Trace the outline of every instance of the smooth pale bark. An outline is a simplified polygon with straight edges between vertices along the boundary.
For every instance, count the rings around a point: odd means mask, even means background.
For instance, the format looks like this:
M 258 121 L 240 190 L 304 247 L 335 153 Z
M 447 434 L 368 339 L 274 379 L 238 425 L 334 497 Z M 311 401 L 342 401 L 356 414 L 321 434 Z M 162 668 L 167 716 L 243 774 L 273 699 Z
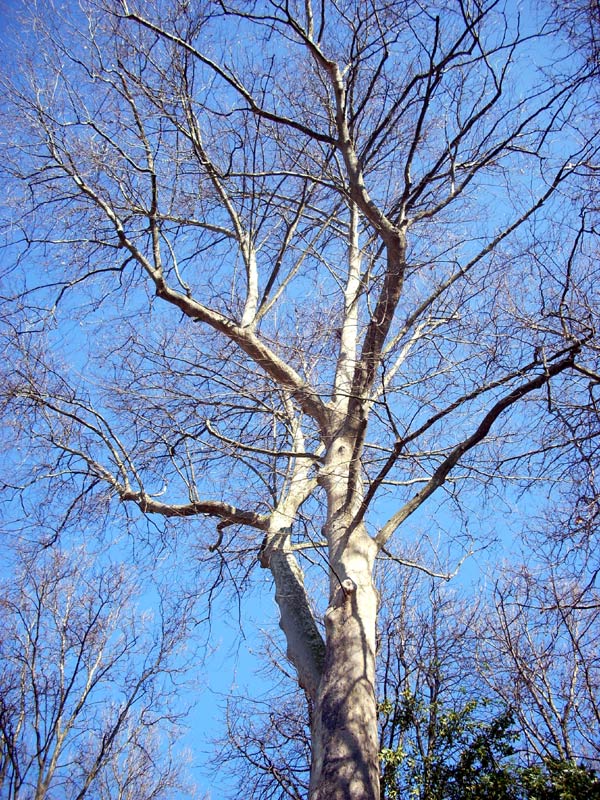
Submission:
M 376 621 L 378 598 L 373 582 L 373 568 L 377 547 L 362 525 L 354 528 L 351 524 L 359 492 L 350 493 L 352 450 L 350 440 L 335 443 L 331 449 L 332 460 L 322 473 L 321 482 L 327 492 L 330 515 L 326 529 L 330 561 L 330 590 L 329 605 L 325 615 L 326 641 L 325 662 L 313 712 L 312 729 L 312 760 L 309 796 L 313 800 L 377 800 L 379 796 L 379 750 L 375 688 Z
M 375 692 L 375 622 L 377 606 L 377 597 L 368 565 L 369 559 L 365 558 L 363 571 L 352 569 L 353 578 L 345 578 L 335 592 L 325 616 L 326 632 L 326 650 L 325 663 L 313 714 L 312 747 L 312 758 L 310 800 L 341 800 L 346 797 L 355 800 L 374 800 L 379 797 L 379 769 L 377 723 Z M 353 537 L 365 539 L 363 533 L 354 532 Z
M 275 583 L 275 597 L 280 613 L 280 626 L 285 635 L 287 646 L 287 655 L 297 671 L 299 685 L 304 689 L 310 706 L 314 705 L 322 673 L 325 649 L 324 643 L 311 611 L 304 585 L 303 574 L 290 547 L 290 528 L 281 528 L 266 537 L 259 557 L 262 566 L 270 570 Z
M 296 669 L 299 683 L 306 693 L 311 726 L 312 758 L 309 794 L 311 800 L 379 800 L 379 748 L 375 688 L 376 619 L 378 606 L 378 597 L 373 581 L 373 570 L 377 548 L 363 525 L 353 526 L 352 520 L 362 497 L 362 488 L 353 468 L 354 441 L 357 435 L 356 426 L 353 431 L 339 436 L 333 441 L 318 480 L 326 491 L 328 503 L 328 521 L 324 532 L 328 542 L 330 593 L 325 618 L 325 643 L 312 613 L 304 585 L 303 575 L 290 543 L 289 510 L 274 514 L 259 555 L 261 565 L 271 571 L 276 586 L 276 599 L 280 612 L 280 625 L 286 637 L 288 656 Z M 295 482 L 301 487 L 306 477 L 300 469 Z M 296 491 L 297 504 L 302 494 L 301 488 Z

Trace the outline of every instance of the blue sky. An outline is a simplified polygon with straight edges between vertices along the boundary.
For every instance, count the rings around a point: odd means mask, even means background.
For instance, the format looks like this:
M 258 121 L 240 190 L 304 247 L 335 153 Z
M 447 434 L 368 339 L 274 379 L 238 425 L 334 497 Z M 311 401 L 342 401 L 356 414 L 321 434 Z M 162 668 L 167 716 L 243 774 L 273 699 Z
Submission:
M 204 778 L 201 771 L 213 763 L 207 748 L 208 741 L 222 730 L 222 707 L 229 692 L 249 688 L 253 693 L 265 691 L 266 683 L 255 674 L 261 660 L 255 656 L 260 649 L 260 629 L 277 632 L 277 613 L 267 573 L 255 568 L 253 580 L 256 586 L 244 600 L 242 619 L 238 623 L 236 602 L 232 594 L 224 594 L 215 602 L 212 618 L 212 636 L 208 654 L 198 670 L 198 680 L 201 688 L 189 738 L 197 755 L 200 787 L 212 790 L 214 799 L 220 796 L 226 787 L 226 774 L 215 778 Z M 431 546 L 425 557 L 432 553 L 440 541 L 449 543 L 438 568 L 453 570 L 460 558 L 474 546 L 476 551 L 467 560 L 455 581 L 456 585 L 469 584 L 478 578 L 482 570 L 515 550 L 524 510 L 530 519 L 547 488 L 542 482 L 541 488 L 521 494 L 511 487 L 488 493 L 478 485 L 464 490 L 460 508 L 444 490 L 425 504 L 409 521 L 405 538 L 391 548 L 401 556 L 410 554 L 412 541 L 429 537 Z M 147 300 L 146 289 L 130 292 L 127 308 L 123 309 L 118 298 L 111 298 L 97 311 L 77 312 L 79 299 L 64 298 L 59 309 L 60 326 L 47 335 L 47 351 L 56 351 L 70 371 L 73 382 L 89 380 L 90 392 L 98 392 L 104 402 L 110 402 L 110 390 L 100 383 L 100 367 L 118 365 L 120 356 L 110 352 L 112 340 L 126 339 L 127 326 L 118 327 L 116 321 L 122 312 L 134 332 L 146 332 L 151 346 L 158 350 L 163 340 L 158 333 L 168 334 L 168 321 L 175 319 L 170 309 L 137 314 Z M 495 205 L 496 215 L 513 213 L 506 201 L 507 187 L 523 190 L 538 181 L 525 171 L 500 191 L 483 183 L 480 191 L 489 190 L 487 216 L 465 227 L 484 238 L 496 221 L 488 211 Z M 182 553 L 191 552 L 193 536 L 202 546 L 215 540 L 214 524 L 201 522 L 195 531 L 192 525 L 182 535 Z M 45 280 L 46 266 L 53 267 L 52 258 L 37 250 L 25 261 L 32 282 Z M 400 496 L 400 490 L 390 492 L 377 506 L 369 522 L 373 530 L 386 518 Z M 200 479 L 199 486 L 212 492 L 227 486 L 230 475 L 227 468 L 217 466 L 219 485 Z M 99 363 L 92 364 L 96 344 L 95 335 L 109 319 L 104 331 L 106 349 Z M 153 527 L 135 519 L 130 523 L 132 535 L 150 539 Z M 0 7 L 4 26 L 14 18 L 15 10 L 23 4 L 4 2 Z M 418 390 L 406 391 L 406 404 L 420 412 Z M 19 52 L 4 47 L 5 60 L 18 69 Z M 173 529 L 159 523 L 155 529 L 159 538 L 173 534 Z M 160 491 L 161 475 L 150 471 L 153 491 Z M 531 77 L 524 72 L 516 91 L 528 89 Z M 289 294 L 294 300 L 303 298 L 307 282 Z M 455 251 L 462 257 L 474 247 L 471 242 Z M 477 289 L 467 298 L 477 312 Z M 340 251 L 337 244 L 328 251 L 333 263 Z M 6 452 L 6 466 L 10 469 L 11 457 L 19 458 L 15 452 Z M 417 254 L 426 251 L 419 238 L 415 237 Z M 434 241 L 433 250 L 447 247 L 447 241 Z M 181 337 L 190 336 L 191 325 L 181 327 Z M 137 354 L 135 348 L 125 350 L 133 362 Z M 448 382 L 445 392 L 457 392 L 457 388 Z M 224 266 L 213 259 L 215 273 Z M 534 50 L 532 58 L 544 57 L 541 51 Z M 441 434 L 449 439 L 453 432 L 444 429 Z M 486 543 L 486 549 L 472 543 L 476 540 Z M 468 417 L 460 422 L 467 427 L 472 420 Z M 205 634 L 203 627 L 199 629 L 200 642 Z M 525 341 L 523 351 L 534 348 Z M 167 573 L 173 567 L 165 560 Z M 533 421 L 522 415 L 522 423 Z M 132 435 L 125 425 L 124 436 Z M 218 256 L 227 251 L 216 249 Z M 10 259 L 10 250 L 3 257 Z M 106 535 L 112 536 L 109 525 Z M 456 342 L 459 351 L 463 343 Z

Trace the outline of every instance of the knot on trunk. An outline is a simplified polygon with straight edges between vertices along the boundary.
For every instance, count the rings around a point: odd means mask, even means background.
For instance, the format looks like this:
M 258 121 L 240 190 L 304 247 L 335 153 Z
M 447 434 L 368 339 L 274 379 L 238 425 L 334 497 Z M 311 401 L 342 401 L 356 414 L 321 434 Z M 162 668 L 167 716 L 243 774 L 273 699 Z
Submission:
M 346 578 L 339 582 L 339 586 L 324 616 L 332 620 L 335 618 L 339 623 L 349 615 L 351 616 L 353 612 L 352 607 L 355 605 L 353 601 L 356 596 L 358 585 L 350 578 Z

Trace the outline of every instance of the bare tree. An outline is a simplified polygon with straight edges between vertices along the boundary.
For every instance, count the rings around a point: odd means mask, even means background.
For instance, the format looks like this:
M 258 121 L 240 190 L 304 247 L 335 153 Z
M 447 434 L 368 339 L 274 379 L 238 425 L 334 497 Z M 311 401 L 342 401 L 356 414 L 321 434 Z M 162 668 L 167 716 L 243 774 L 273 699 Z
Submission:
M 178 651 L 185 640 L 189 610 L 173 609 L 171 616 L 156 627 L 148 613 L 136 607 L 142 589 L 131 578 L 134 568 L 103 562 L 80 549 L 70 554 L 56 548 L 32 556 L 19 552 L 14 576 L 4 577 L 0 588 L 0 790 L 6 799 L 31 798 L 42 800 L 58 795 L 67 798 L 158 799 L 186 793 L 185 758 L 172 752 L 177 740 L 179 723 L 187 708 L 177 696 L 177 675 L 184 670 L 185 660 Z
M 383 797 L 411 797 L 427 799 L 446 797 L 449 787 L 456 784 L 465 760 L 477 746 L 480 757 L 486 746 L 497 756 L 503 746 L 509 751 L 513 732 L 508 707 L 477 674 L 478 619 L 483 606 L 422 572 L 406 568 L 397 576 L 389 570 L 389 564 L 380 572 L 377 586 L 382 599 L 378 628 L 377 688 L 382 786 Z M 252 800 L 298 799 L 308 797 L 310 766 L 310 724 L 298 689 L 293 690 L 277 642 L 269 641 L 266 649 L 269 653 L 272 690 L 267 697 L 237 696 L 228 700 L 226 733 L 218 743 L 218 762 L 236 777 L 232 797 L 242 792 Z
M 597 731 L 600 723 L 600 706 L 598 702 L 599 668 L 598 658 L 600 602 L 596 580 L 581 581 L 581 576 L 570 576 L 561 562 L 553 561 L 544 568 L 540 563 L 507 574 L 496 586 L 496 614 L 486 616 L 480 651 L 481 675 L 492 691 L 512 708 L 532 760 L 553 759 L 595 765 L 599 755 Z
M 550 503 L 530 516 L 511 562 L 494 571 L 493 611 L 483 617 L 479 635 L 481 674 L 492 690 L 513 708 L 530 758 L 556 759 L 578 764 L 582 760 L 595 767 L 599 757 L 597 732 L 600 719 L 598 692 L 600 677 L 598 657 L 600 621 L 598 511 L 599 494 L 597 480 L 599 430 L 597 404 L 599 376 L 591 360 L 583 372 L 587 380 L 578 391 L 565 397 L 548 396 L 549 413 L 542 437 L 547 453 L 541 464 L 542 473 L 554 475 L 556 483 Z M 554 460 L 552 454 L 569 442 L 571 446 L 571 458 Z
M 543 13 L 522 19 L 509 4 L 452 1 L 439 6 L 400 0 L 214 2 L 97 2 L 38 11 L 22 35 L 23 76 L 5 78 L 9 131 L 2 168 L 9 187 L 6 229 L 10 248 L 8 344 L 15 367 L 6 391 L 28 436 L 55 455 L 50 481 L 59 475 L 70 502 L 136 506 L 166 540 L 183 529 L 194 534 L 214 579 L 246 580 L 256 560 L 272 575 L 287 652 L 311 710 L 311 800 L 379 797 L 377 714 L 375 679 L 377 596 L 372 574 L 378 553 L 398 559 L 404 535 L 432 497 L 466 497 L 474 486 L 522 476 L 503 464 L 538 453 L 549 393 L 567 394 L 581 385 L 593 343 L 597 285 L 579 251 L 583 174 L 598 156 L 587 83 Z M 328 575 L 328 595 L 308 594 L 300 559 Z M 216 519 L 216 532 L 193 522 Z
M 445 777 L 459 761 L 469 727 L 475 729 L 475 719 L 486 721 L 499 712 L 488 707 L 488 697 L 473 671 L 475 635 L 474 621 L 480 611 L 480 602 L 458 596 L 455 590 L 439 585 L 439 580 L 423 575 L 417 576 L 409 572 L 404 579 L 386 583 L 392 597 L 386 610 L 380 632 L 379 705 L 383 785 L 386 789 L 385 797 L 415 797 L 423 800 L 444 796 L 447 781 Z
M 568 0 L 563 4 L 555 3 L 556 15 L 560 23 L 565 26 L 569 36 L 586 60 L 586 68 L 597 78 L 600 65 L 600 6 L 597 0 Z

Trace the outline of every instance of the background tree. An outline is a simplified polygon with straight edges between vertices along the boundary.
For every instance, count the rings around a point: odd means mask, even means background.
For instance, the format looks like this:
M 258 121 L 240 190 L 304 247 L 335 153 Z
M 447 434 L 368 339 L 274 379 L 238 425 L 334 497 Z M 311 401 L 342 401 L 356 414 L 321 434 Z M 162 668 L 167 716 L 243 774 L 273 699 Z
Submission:
M 549 398 L 549 419 L 543 436 L 550 448 L 559 448 L 568 441 L 572 446 L 572 456 L 553 465 L 547 460 L 543 467 L 546 474 L 555 474 L 557 486 L 552 503 L 531 517 L 510 564 L 495 572 L 492 608 L 482 617 L 479 633 L 481 674 L 492 690 L 511 707 L 531 754 L 538 759 L 578 764 L 583 760 L 592 765 L 597 763 L 600 710 L 598 703 L 598 615 L 600 610 L 597 511 L 597 450 L 598 432 L 596 407 L 597 375 L 589 369 L 586 393 L 576 398 Z
M 186 642 L 191 608 L 164 608 L 165 617 L 158 621 L 142 610 L 141 588 L 133 578 L 134 566 L 108 562 L 97 553 L 86 553 L 82 548 L 70 554 L 56 548 L 28 555 L 23 549 L 17 553 L 14 576 L 3 576 L 0 588 L 0 791 L 7 800 L 55 797 L 145 799 L 187 796 L 184 754 L 172 752 L 177 740 L 179 722 L 188 710 L 178 692 L 182 687 L 177 676 L 186 670 L 181 645 Z M 148 597 L 151 590 L 146 580 L 145 592 Z
M 486 620 L 487 633 L 481 636 L 482 675 L 496 694 L 514 709 L 515 717 L 531 751 L 541 760 L 552 758 L 563 761 L 597 763 L 599 744 L 597 734 L 600 717 L 598 701 L 598 616 L 600 609 L 596 590 L 592 585 L 583 586 L 554 565 L 550 570 L 527 571 L 523 568 L 511 576 L 507 575 L 497 586 L 495 619 L 488 616 Z
M 468 540 L 469 504 L 483 485 L 521 479 L 515 459 L 540 469 L 548 449 L 539 436 L 552 394 L 575 398 L 585 392 L 593 364 L 597 284 L 580 247 L 594 231 L 580 224 L 587 179 L 598 153 L 587 68 L 543 9 L 522 19 L 511 4 L 379 2 L 131 2 L 108 1 L 39 10 L 31 26 L 22 26 L 23 75 L 5 78 L 7 131 L 2 168 L 9 187 L 5 229 L 9 250 L 6 333 L 14 369 L 5 391 L 24 431 L 55 459 L 47 480 L 60 483 L 66 509 L 93 502 L 116 514 L 120 503 L 137 508 L 149 522 L 139 535 L 183 544 L 186 534 L 209 571 L 202 581 L 215 588 L 227 576 L 244 586 L 257 559 L 271 573 L 289 658 L 311 709 L 311 798 L 379 797 L 377 714 L 375 675 L 377 596 L 372 573 L 378 555 L 397 557 L 443 499 L 459 500 L 457 524 L 437 513 L 439 527 Z M 328 575 L 326 598 L 319 587 L 313 568 Z
M 495 716 L 501 717 L 501 703 L 494 710 L 480 690 L 483 686 L 472 672 L 475 656 L 475 620 L 478 608 L 459 597 L 454 589 L 439 587 L 440 580 L 406 567 L 399 575 L 391 572 L 388 564 L 379 571 L 378 587 L 382 598 L 378 626 L 378 670 L 377 679 L 380 753 L 383 780 L 382 791 L 384 797 L 438 798 L 448 782 L 448 777 L 470 742 L 487 729 Z M 269 642 L 271 683 L 274 687 L 267 699 L 239 696 L 228 700 L 227 731 L 219 746 L 219 763 L 225 762 L 236 777 L 237 787 L 231 795 L 243 789 L 250 798 L 306 797 L 308 793 L 310 757 L 310 724 L 297 689 L 292 691 L 283 656 L 274 642 Z
M 476 604 L 464 590 L 439 585 L 439 579 L 406 568 L 399 576 L 390 575 L 389 563 L 379 575 L 382 600 L 378 630 L 378 698 L 382 796 L 388 798 L 414 797 L 423 800 L 551 800 L 598 796 L 600 782 L 595 769 L 598 722 L 593 713 L 596 660 L 593 634 L 597 627 L 592 614 L 585 630 L 567 637 L 558 632 L 549 610 L 534 605 L 530 586 L 529 605 L 519 604 L 510 617 L 504 613 L 502 631 L 492 621 L 485 592 Z M 270 691 L 266 697 L 236 696 L 227 701 L 227 730 L 218 747 L 219 770 L 226 768 L 235 778 L 232 798 L 244 791 L 248 798 L 305 798 L 308 794 L 310 759 L 310 726 L 298 691 L 290 690 L 290 676 L 282 666 L 283 654 L 270 642 Z M 521 649 L 523 617 L 529 614 L 539 650 Z M 506 612 L 513 607 L 506 601 Z

